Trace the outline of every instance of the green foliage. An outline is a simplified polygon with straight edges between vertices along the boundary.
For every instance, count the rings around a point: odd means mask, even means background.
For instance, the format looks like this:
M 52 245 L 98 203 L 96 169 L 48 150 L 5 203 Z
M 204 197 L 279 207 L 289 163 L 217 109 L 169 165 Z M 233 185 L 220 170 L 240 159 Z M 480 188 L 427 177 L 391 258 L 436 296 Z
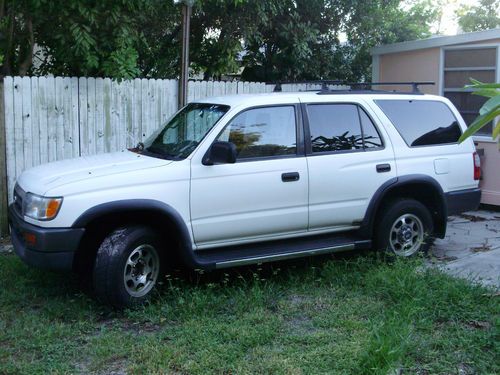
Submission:
M 35 43 L 35 32 L 36 18 L 34 15 L 40 13 L 43 7 L 40 0 L 0 0 L 0 46 L 2 57 L 2 74 L 9 74 L 13 71 L 23 75 L 27 73 L 32 63 Z
M 181 17 L 179 6 L 174 6 L 173 1 L 159 0 L 144 0 L 147 5 L 144 10 L 138 28 L 141 31 L 142 37 L 138 46 L 137 45 L 139 55 L 138 60 L 139 76 L 150 78 L 172 78 L 178 76 L 179 72 L 180 61 L 181 25 L 180 27 Z M 193 46 L 190 51 L 193 52 Z
M 146 6 L 145 1 L 128 0 L 108 2 L 97 2 L 90 0 L 50 0 L 45 5 L 45 12 L 50 15 L 40 23 L 39 33 L 41 37 L 37 38 L 37 42 L 46 55 L 39 68 L 35 69 L 34 73 L 43 74 L 91 76 L 106 76 L 116 78 L 132 78 L 138 76 L 140 72 L 137 66 L 138 50 L 142 35 L 137 29 L 141 15 Z M 53 21 L 53 15 L 57 15 L 57 19 Z
M 473 79 L 471 79 L 472 85 L 465 85 L 465 89 L 472 89 L 474 95 L 484 96 L 489 98 L 480 109 L 479 115 L 475 120 L 462 135 L 458 142 L 462 142 L 466 139 L 474 134 L 487 124 L 494 120 L 498 116 L 500 116 L 500 83 L 487 84 Z M 500 133 L 500 123 L 497 123 L 493 131 L 493 138 L 496 139 Z
M 473 6 L 465 4 L 457 10 L 456 14 L 458 18 L 458 24 L 464 32 L 471 32 L 492 29 L 500 27 L 500 0 L 480 0 L 478 5 Z
M 243 10 L 242 5 L 246 0 L 207 0 L 200 3 L 194 10 L 191 28 L 191 51 L 192 67 L 195 72 L 204 72 L 204 78 L 219 78 L 224 74 L 237 73 L 239 69 L 238 58 L 242 50 L 242 45 L 243 31 L 248 23 L 248 13 Z
M 413 0 L 404 2 L 392 0 L 378 1 L 356 2 L 352 12 L 348 16 L 348 20 L 345 26 L 345 31 L 348 37 L 348 44 L 350 51 L 348 63 L 352 66 L 352 72 L 349 78 L 355 81 L 369 80 L 370 76 L 371 58 L 369 51 L 373 46 L 431 37 L 431 25 L 440 17 L 439 10 L 432 0 Z
M 2 36 L 0 43 L 5 56 L 2 73 L 11 75 L 18 74 L 23 75 L 27 73 L 42 74 L 89 76 L 107 76 L 115 78 L 131 78 L 141 75 L 137 63 L 142 35 L 138 30 L 139 22 L 146 9 L 148 2 L 144 0 L 127 0 L 108 2 L 89 0 L 5 0 L 0 4 Z M 26 53 L 36 61 L 27 61 Z
M 243 72 L 243 79 L 261 81 L 319 79 L 361 80 L 370 78 L 371 57 L 368 50 L 375 45 L 420 38 L 429 36 L 430 25 L 439 17 L 436 7 L 430 0 L 380 0 L 365 2 L 354 0 L 202 0 L 195 2 L 191 24 L 191 71 L 203 73 L 206 79 Z M 4 74 L 45 74 L 129 78 L 138 77 L 169 78 L 178 76 L 180 53 L 180 7 L 167 0 L 131 0 L 109 1 L 81 0 L 0 0 L 0 53 L 4 56 L 2 68 Z
M 437 9 L 430 0 L 415 0 L 402 2 L 398 0 L 364 2 L 331 0 L 281 0 L 277 1 L 257 0 L 241 0 L 237 1 L 207 0 L 198 9 L 193 20 L 195 30 L 210 30 L 204 37 L 204 42 L 195 42 L 197 51 L 205 51 L 204 55 L 194 52 L 193 59 L 209 78 L 221 73 L 235 71 L 235 56 L 242 56 L 243 79 L 258 81 L 318 79 L 364 80 L 370 78 L 371 58 L 369 48 L 381 43 L 389 43 L 426 37 L 430 35 L 430 26 L 439 16 Z M 344 43 L 340 43 L 343 36 L 348 40 Z M 194 38 L 202 33 L 194 31 Z
M 290 1 L 275 3 L 261 1 L 252 21 L 252 26 L 248 27 L 245 33 L 245 40 L 246 54 L 244 60 L 245 70 L 244 78 L 250 80 L 270 81 L 279 79 L 296 80 L 308 76 L 310 69 L 314 69 L 314 55 L 313 51 L 316 44 L 320 42 L 320 25 L 325 19 L 321 13 L 324 8 L 318 6 L 321 1 L 314 0 L 308 1 Z M 312 13 L 315 13 L 316 18 L 313 22 Z M 330 44 L 323 47 L 330 49 Z

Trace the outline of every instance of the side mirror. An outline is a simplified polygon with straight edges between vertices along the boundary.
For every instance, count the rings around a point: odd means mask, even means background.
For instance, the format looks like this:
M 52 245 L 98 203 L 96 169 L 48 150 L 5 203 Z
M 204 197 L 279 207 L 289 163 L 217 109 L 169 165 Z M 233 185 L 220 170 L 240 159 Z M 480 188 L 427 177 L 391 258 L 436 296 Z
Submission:
M 205 165 L 224 164 L 235 163 L 237 154 L 236 146 L 231 142 L 215 141 L 211 146 L 205 155 L 202 162 Z

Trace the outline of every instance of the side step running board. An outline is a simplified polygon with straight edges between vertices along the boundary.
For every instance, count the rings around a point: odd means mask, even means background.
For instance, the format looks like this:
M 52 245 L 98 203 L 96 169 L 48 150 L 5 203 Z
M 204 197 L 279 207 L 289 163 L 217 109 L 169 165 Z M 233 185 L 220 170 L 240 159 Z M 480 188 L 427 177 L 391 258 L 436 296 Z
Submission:
M 309 256 L 339 252 L 353 250 L 356 248 L 356 244 L 351 244 L 347 245 L 342 245 L 323 248 L 300 251 L 269 255 L 258 256 L 232 260 L 224 261 L 216 263 L 215 268 L 218 269 L 227 268 L 229 267 L 246 265 L 258 263 L 270 262 L 280 260 L 292 259 L 297 258 Z
M 298 238 L 285 240 L 271 241 L 256 244 L 252 244 L 195 251 L 194 254 L 199 264 L 204 264 L 206 269 L 219 269 L 289 259 L 360 249 L 369 249 L 371 246 L 371 240 L 364 240 L 352 235 L 331 235 L 326 235 Z

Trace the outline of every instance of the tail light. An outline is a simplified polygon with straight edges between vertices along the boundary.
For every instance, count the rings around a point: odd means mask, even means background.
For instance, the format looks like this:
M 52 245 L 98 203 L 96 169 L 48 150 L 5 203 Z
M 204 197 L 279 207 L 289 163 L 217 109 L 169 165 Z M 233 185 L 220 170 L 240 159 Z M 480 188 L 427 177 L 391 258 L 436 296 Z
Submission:
M 481 176 L 480 159 L 479 154 L 478 156 L 477 152 L 474 152 L 473 155 L 474 173 L 474 180 L 479 180 Z

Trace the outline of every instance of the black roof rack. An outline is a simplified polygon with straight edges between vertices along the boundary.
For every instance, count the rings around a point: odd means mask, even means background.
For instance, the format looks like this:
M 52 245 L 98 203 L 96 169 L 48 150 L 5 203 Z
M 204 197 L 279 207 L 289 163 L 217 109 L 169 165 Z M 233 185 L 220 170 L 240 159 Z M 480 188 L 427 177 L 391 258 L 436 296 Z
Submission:
M 314 81 L 304 81 L 282 82 L 275 82 L 269 83 L 275 85 L 273 92 L 282 92 L 282 84 L 312 84 L 321 85 L 321 90 L 306 90 L 309 91 L 319 91 L 318 94 L 347 93 L 395 93 L 418 94 L 422 94 L 418 87 L 422 85 L 434 85 L 436 82 L 426 81 L 396 82 L 350 82 L 335 80 L 318 80 Z M 406 85 L 411 86 L 412 92 L 399 92 L 395 90 L 390 91 L 388 90 L 373 90 L 371 86 L 390 86 L 393 85 Z M 349 86 L 349 89 L 341 89 L 333 90 L 328 87 L 332 85 L 341 86 Z

